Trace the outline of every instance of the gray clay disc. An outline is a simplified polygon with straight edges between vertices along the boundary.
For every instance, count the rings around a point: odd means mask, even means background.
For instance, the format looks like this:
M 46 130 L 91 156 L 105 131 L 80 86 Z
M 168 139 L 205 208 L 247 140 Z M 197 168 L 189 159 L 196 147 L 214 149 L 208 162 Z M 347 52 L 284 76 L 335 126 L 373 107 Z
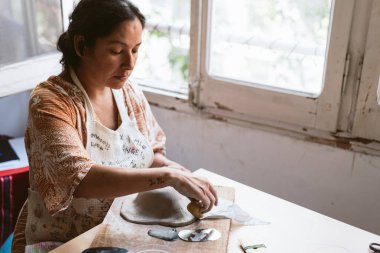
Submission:
M 165 187 L 165 188 L 129 195 L 124 198 L 122 204 L 120 212 L 121 216 L 128 221 L 135 223 L 141 224 L 160 225 L 174 227 L 186 226 L 194 222 L 197 219 L 187 211 L 187 205 L 190 201 L 188 198 L 180 194 L 171 187 Z

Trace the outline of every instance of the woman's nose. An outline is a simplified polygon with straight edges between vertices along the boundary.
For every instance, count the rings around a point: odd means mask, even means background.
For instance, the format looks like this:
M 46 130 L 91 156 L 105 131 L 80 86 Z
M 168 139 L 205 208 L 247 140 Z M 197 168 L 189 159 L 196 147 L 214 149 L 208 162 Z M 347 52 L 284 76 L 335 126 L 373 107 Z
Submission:
M 122 66 L 123 67 L 127 69 L 132 70 L 134 67 L 135 63 L 135 59 L 132 53 L 126 53 L 124 56 Z

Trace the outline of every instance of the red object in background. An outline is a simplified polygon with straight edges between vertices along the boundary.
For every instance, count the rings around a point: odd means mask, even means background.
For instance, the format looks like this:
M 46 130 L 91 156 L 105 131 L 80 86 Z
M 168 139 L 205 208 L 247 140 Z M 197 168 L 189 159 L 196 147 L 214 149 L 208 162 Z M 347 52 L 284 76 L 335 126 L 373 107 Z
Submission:
M 0 247 L 9 235 L 13 232 L 17 219 L 19 213 L 26 199 L 27 199 L 29 183 L 29 167 L 24 167 L 22 168 L 0 171 L 0 222 L 1 226 L 0 231 Z

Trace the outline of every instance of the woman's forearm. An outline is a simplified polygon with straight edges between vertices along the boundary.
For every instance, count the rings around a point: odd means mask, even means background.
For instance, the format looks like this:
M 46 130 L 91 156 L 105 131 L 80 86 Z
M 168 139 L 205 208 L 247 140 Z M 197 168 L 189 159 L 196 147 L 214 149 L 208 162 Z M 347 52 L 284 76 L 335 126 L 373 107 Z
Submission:
M 139 192 L 151 190 L 168 186 L 171 186 L 171 181 L 173 177 L 172 170 L 166 168 L 146 169 L 129 169 L 113 167 L 109 167 L 100 165 L 93 165 L 90 170 L 77 187 L 74 193 L 74 197 L 97 198 L 112 198 Z
M 165 187 L 170 185 L 176 190 L 183 195 L 201 202 L 201 207 L 203 212 L 209 211 L 213 205 L 217 204 L 217 192 L 210 182 L 206 179 L 197 176 L 185 170 L 180 169 L 172 169 L 175 167 L 163 167 L 152 169 L 148 168 L 134 169 L 130 169 L 114 167 L 109 167 L 101 165 L 93 165 L 90 170 L 77 187 L 74 193 L 74 197 L 95 198 L 113 198 L 135 193 L 147 191 Z

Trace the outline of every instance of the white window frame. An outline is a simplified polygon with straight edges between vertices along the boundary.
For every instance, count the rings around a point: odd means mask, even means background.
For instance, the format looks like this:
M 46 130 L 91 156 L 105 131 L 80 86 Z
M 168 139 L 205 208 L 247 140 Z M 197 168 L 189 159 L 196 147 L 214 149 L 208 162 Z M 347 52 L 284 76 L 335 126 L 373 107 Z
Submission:
M 352 124 L 352 136 L 372 140 L 380 141 L 380 106 L 377 102 L 377 91 L 379 83 L 380 71 L 380 29 L 379 31 L 380 23 L 380 17 L 378 14 L 380 11 L 380 0 L 376 0 L 372 2 L 369 24 L 368 27 L 368 35 L 366 39 L 366 43 L 364 53 L 363 63 L 361 75 L 358 77 L 360 81 L 358 89 L 358 92 L 354 110 L 354 116 Z
M 61 53 L 50 53 L 48 54 L 44 54 L 27 59 L 23 61 L 7 65 L 0 67 L 0 97 L 6 96 L 34 88 L 42 80 L 46 80 L 48 77 L 61 71 L 61 65 L 59 62 L 61 57 Z M 72 12 L 74 4 L 74 0 L 61 0 L 61 4 L 63 23 L 62 31 L 66 30 L 68 26 L 68 15 Z
M 210 17 L 212 0 L 192 0 L 191 43 L 190 57 L 191 61 L 190 68 L 190 98 L 192 103 L 205 112 L 220 116 L 241 119 L 255 122 L 260 121 L 278 122 L 327 131 L 336 131 L 338 122 L 342 84 L 346 63 L 346 58 L 355 0 L 335 0 L 332 5 L 331 26 L 329 33 L 329 41 L 327 58 L 325 66 L 325 76 L 323 93 L 317 98 L 307 97 L 297 94 L 278 92 L 274 89 L 257 85 L 249 86 L 244 82 L 214 77 L 208 74 L 208 53 L 210 45 Z

